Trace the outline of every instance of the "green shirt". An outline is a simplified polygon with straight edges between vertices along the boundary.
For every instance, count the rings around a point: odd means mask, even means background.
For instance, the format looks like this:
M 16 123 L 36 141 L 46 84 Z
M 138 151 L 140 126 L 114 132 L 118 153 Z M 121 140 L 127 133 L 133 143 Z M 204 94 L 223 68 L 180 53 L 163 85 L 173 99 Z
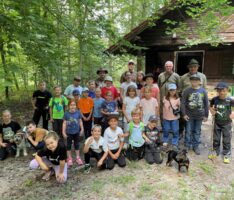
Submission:
M 65 109 L 64 107 L 68 105 L 68 101 L 66 97 L 65 96 L 62 96 L 58 97 L 52 97 L 50 100 L 49 105 L 52 109 L 52 118 L 55 119 L 63 119 L 64 115 L 64 109 Z

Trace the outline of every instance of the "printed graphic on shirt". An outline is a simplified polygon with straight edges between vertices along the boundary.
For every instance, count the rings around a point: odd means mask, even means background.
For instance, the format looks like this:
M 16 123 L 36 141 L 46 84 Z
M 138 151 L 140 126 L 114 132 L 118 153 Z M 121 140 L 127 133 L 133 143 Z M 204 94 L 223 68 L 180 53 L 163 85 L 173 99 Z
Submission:
M 13 140 L 14 138 L 15 133 L 13 131 L 11 127 L 6 127 L 8 128 L 3 128 L 3 139 L 6 140 Z
M 204 101 L 204 95 L 203 93 L 195 92 L 197 93 L 193 93 L 189 94 L 188 100 L 189 102 L 188 104 L 190 109 L 194 109 L 203 110 L 204 108 L 203 99 Z

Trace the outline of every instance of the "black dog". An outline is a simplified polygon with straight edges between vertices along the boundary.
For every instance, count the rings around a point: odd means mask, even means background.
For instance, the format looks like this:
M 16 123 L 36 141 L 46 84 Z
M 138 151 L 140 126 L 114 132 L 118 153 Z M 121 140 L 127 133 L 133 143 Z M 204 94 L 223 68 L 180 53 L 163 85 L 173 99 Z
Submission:
M 184 148 L 184 150 L 182 150 L 178 152 L 174 151 L 175 150 L 170 150 L 168 153 L 168 159 L 166 163 L 167 166 L 171 166 L 172 161 L 175 160 L 178 164 L 178 171 L 180 172 L 182 166 L 185 166 L 187 170 L 188 173 L 189 165 L 189 158 L 187 156 L 187 152 Z

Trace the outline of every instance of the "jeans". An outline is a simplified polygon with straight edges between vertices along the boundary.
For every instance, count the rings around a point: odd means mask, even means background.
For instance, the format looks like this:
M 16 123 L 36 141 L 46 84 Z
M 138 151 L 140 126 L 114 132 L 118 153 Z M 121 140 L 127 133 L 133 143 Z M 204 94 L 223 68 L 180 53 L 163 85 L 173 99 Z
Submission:
M 186 122 L 186 125 L 185 130 L 186 128 L 185 137 L 185 146 L 189 148 L 189 147 L 193 146 L 191 147 L 196 148 L 198 147 L 200 143 L 201 127 L 202 123 L 202 119 L 190 119 L 190 120 Z
M 179 120 L 165 120 L 164 118 L 163 123 L 163 141 L 164 143 L 168 143 L 169 137 L 169 131 L 172 131 L 173 132 L 172 143 L 172 144 L 177 146 L 178 145 L 179 135 Z

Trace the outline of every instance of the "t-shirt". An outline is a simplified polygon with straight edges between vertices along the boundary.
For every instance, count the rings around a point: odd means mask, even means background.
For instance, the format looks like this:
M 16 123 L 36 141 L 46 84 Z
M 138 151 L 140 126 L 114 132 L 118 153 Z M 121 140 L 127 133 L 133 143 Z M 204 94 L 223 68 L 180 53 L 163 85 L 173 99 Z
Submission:
M 41 157 L 42 157 L 46 156 L 49 161 L 53 164 L 55 165 L 59 165 L 61 160 L 62 161 L 65 160 L 66 162 L 67 156 L 66 147 L 62 140 L 59 140 L 58 145 L 54 152 L 53 152 L 45 147 L 45 148 L 39 151 L 38 151 L 37 155 Z
M 33 95 L 33 99 L 35 99 L 36 100 L 35 105 L 37 108 L 41 109 L 45 109 L 45 107 L 47 107 L 49 103 L 49 101 L 52 96 L 50 92 L 46 90 L 44 91 L 43 91 L 38 90 L 34 91 Z
M 133 71 L 134 72 L 126 71 L 123 73 L 122 74 L 120 79 L 120 83 L 122 83 L 126 81 L 126 80 L 125 76 L 127 72 L 130 72 L 131 74 L 131 79 L 134 83 L 136 80 L 137 76 L 137 72 Z
M 21 128 L 19 124 L 16 122 L 12 121 L 8 124 L 4 124 L 4 122 L 0 127 L 0 133 L 2 136 L 4 144 L 5 143 L 9 143 L 11 139 L 12 141 L 14 138 L 14 136 Z
M 96 95 L 95 92 L 96 91 L 93 91 L 89 90 L 88 96 L 92 98 L 93 99 L 94 99 Z
M 63 119 L 64 114 L 64 110 L 65 108 L 63 107 L 68 105 L 68 101 L 66 97 L 64 96 L 60 96 L 62 97 L 52 97 L 50 100 L 49 105 L 52 109 L 52 118 L 55 119 Z
M 137 90 L 137 86 L 135 82 L 131 81 L 132 82 L 123 82 L 121 85 L 121 87 L 123 91 L 123 97 L 127 96 L 126 95 L 127 90 L 129 86 L 134 86 Z
M 129 119 L 131 119 L 131 113 L 137 106 L 138 105 L 140 104 L 140 99 L 141 98 L 137 97 L 132 98 L 128 96 L 124 98 L 123 103 L 124 105 L 125 103 L 126 108 L 126 112 Z M 127 122 L 126 118 L 124 118 L 124 122 Z
M 204 88 L 195 89 L 191 88 L 188 88 L 183 92 L 182 97 L 181 109 L 183 116 L 187 114 L 189 118 L 192 119 L 202 120 L 204 117 L 208 118 L 209 111 L 208 104 L 209 106 L 207 93 Z
M 230 98 L 222 99 L 221 100 L 218 96 L 211 99 L 210 106 L 215 108 L 216 112 L 215 117 L 215 123 L 219 124 L 220 125 L 225 125 L 231 123 L 232 121 L 230 117 L 230 116 L 232 112 L 232 107 L 234 107 L 234 100 Z
M 111 113 L 111 112 L 115 112 L 115 111 L 117 107 L 117 103 L 114 101 L 109 101 L 111 102 L 107 101 L 104 101 L 101 107 L 103 110 L 103 111 Z
M 173 110 L 174 109 L 175 110 L 180 108 L 180 101 L 179 97 L 178 99 L 170 99 L 170 103 L 165 97 L 163 100 L 163 119 L 170 120 L 175 120 L 179 118 L 181 116 L 177 115 L 177 116 L 173 114 Z M 171 101 L 171 106 L 170 104 Z M 171 108 L 173 107 L 173 109 Z
M 70 85 L 65 89 L 64 94 L 65 95 L 69 97 L 67 98 L 73 98 L 73 94 L 72 96 L 73 93 L 73 90 L 78 90 L 80 93 L 81 95 L 82 93 L 83 88 L 81 86 L 77 86 L 77 87 L 72 84 Z
M 94 99 L 94 104 L 93 117 L 97 118 L 101 118 L 103 115 L 101 112 L 102 105 L 105 101 L 105 98 L 104 100 L 101 96 L 100 98 L 94 98 L 93 101 Z
M 68 111 L 65 112 L 64 116 L 64 120 L 66 120 L 66 133 L 69 134 L 79 134 L 80 130 L 80 123 L 81 115 L 79 111 L 78 110 L 73 113 L 72 113 Z
M 159 137 L 160 139 L 160 132 L 158 128 L 156 127 L 152 129 L 151 129 L 147 126 L 149 125 L 145 126 L 145 131 L 144 129 L 145 134 L 150 141 L 155 142 Z
M 79 108 L 81 113 L 84 114 L 90 113 L 92 110 L 94 106 L 94 103 L 92 98 L 91 97 L 83 98 L 83 97 L 79 99 L 78 104 L 78 108 Z
M 137 126 L 135 123 L 131 122 L 127 125 L 126 133 L 127 131 L 130 135 L 129 136 L 129 144 L 133 146 L 134 147 L 140 147 L 144 145 L 145 141 L 143 138 L 142 134 L 144 130 L 144 126 L 142 127 L 140 123 Z M 130 124 L 132 124 L 132 130 L 130 133 Z
M 100 153 L 104 151 L 104 152 L 108 152 L 108 148 L 107 143 L 101 135 L 98 141 L 97 141 L 93 139 L 93 141 L 90 145 L 89 147 L 95 152 L 98 153 Z M 87 144 L 89 139 L 88 137 L 85 142 L 85 144 Z
M 36 142 L 41 142 L 47 134 L 49 132 L 45 129 L 41 128 L 36 128 L 36 129 L 32 134 L 32 136 Z
M 157 85 L 156 84 L 152 84 L 154 85 L 151 87 L 151 97 L 156 98 L 160 95 L 159 94 L 160 91 Z M 145 87 L 142 87 L 141 90 L 141 98 L 144 98 L 144 93 Z
M 124 138 L 119 138 L 118 135 L 122 135 L 123 134 L 123 130 L 119 127 L 117 126 L 115 130 L 113 130 L 109 127 L 105 130 L 104 135 L 104 139 L 106 142 L 110 150 L 115 150 L 119 148 L 120 144 L 120 142 L 123 142 L 124 140 Z
M 115 100 L 119 95 L 118 91 L 117 90 L 114 86 L 109 87 L 111 88 L 103 87 L 101 89 L 101 95 L 104 99 L 106 95 L 107 90 L 108 91 L 111 91 L 112 93 L 112 98 Z
M 147 99 L 144 98 L 140 100 L 140 106 L 142 107 L 143 113 L 143 121 L 146 126 L 148 123 L 149 118 L 151 115 L 155 115 L 157 113 L 155 113 L 157 106 L 158 108 L 158 103 L 156 99 L 151 97 L 151 98 L 147 100 Z

